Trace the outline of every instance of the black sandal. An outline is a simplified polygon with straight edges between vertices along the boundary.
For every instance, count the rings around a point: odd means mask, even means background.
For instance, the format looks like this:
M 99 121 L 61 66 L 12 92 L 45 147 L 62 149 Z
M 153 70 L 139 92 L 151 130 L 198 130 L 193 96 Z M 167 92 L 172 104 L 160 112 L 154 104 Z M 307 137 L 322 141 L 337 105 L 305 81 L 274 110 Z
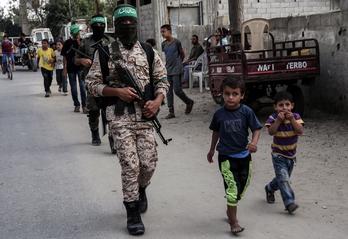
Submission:
M 237 235 L 245 230 L 246 229 L 238 225 L 239 229 L 237 231 L 235 227 L 234 230 L 231 225 L 231 230 L 232 234 L 236 236 Z

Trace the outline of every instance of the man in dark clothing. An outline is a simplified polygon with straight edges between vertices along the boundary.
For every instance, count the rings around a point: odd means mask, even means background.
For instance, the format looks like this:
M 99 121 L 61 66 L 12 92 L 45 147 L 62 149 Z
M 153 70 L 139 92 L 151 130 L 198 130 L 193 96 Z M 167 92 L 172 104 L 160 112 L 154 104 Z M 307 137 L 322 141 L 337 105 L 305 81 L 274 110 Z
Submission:
M 69 83 L 71 88 L 71 93 L 75 108 L 74 107 L 74 112 L 80 112 L 80 103 L 78 99 L 77 84 L 77 79 L 78 77 L 81 99 L 83 113 L 87 114 L 86 101 L 86 95 L 85 84 L 81 74 L 82 74 L 81 67 L 75 64 L 75 52 L 72 48 L 78 49 L 80 44 L 80 38 L 79 34 L 80 30 L 78 25 L 74 24 L 70 26 L 70 33 L 72 37 L 65 42 L 61 53 L 64 57 L 64 78 L 68 75 L 69 79 Z
M 92 36 L 89 37 L 82 40 L 79 49 L 84 55 L 77 53 L 75 59 L 75 64 L 83 67 L 82 72 L 83 72 L 82 76 L 84 81 L 86 75 L 87 75 L 91 65 L 91 60 L 94 56 L 96 48 L 90 46 L 102 39 L 104 45 L 109 45 L 112 39 L 104 35 L 105 29 L 105 19 L 103 15 L 98 14 L 92 17 L 90 23 L 93 32 Z M 89 124 L 91 132 L 92 138 L 92 145 L 97 146 L 101 144 L 99 133 L 99 123 L 100 111 L 101 109 L 99 104 L 98 106 L 96 97 L 93 97 L 87 90 L 87 104 Z M 114 147 L 114 143 L 113 138 L 109 136 L 111 151 L 115 153 Z M 107 58 L 104 62 L 108 62 Z M 105 55 L 102 56 L 106 57 Z
M 191 50 L 189 58 L 183 63 L 184 65 L 184 82 L 188 82 L 189 78 L 189 71 L 190 65 L 194 64 L 194 63 L 198 58 L 200 55 L 204 53 L 204 49 L 203 48 L 200 44 L 197 35 L 192 35 L 192 37 L 191 41 L 193 46 Z
M 169 91 L 167 95 L 168 101 L 169 114 L 165 117 L 168 119 L 175 118 L 174 107 L 174 99 L 173 90 L 177 96 L 186 104 L 185 114 L 191 113 L 193 107 L 194 101 L 187 96 L 182 89 L 181 77 L 183 72 L 183 65 L 184 53 L 180 41 L 172 36 L 171 26 L 167 24 L 161 27 L 161 31 L 162 37 L 166 40 L 162 44 L 162 50 L 165 54 L 166 58 L 166 63 L 167 75 L 170 86 Z
M 193 46 L 190 53 L 189 58 L 183 63 L 189 63 L 193 61 L 196 61 L 198 57 L 202 54 L 203 54 L 204 50 L 200 43 L 197 35 L 192 35 L 191 42 Z

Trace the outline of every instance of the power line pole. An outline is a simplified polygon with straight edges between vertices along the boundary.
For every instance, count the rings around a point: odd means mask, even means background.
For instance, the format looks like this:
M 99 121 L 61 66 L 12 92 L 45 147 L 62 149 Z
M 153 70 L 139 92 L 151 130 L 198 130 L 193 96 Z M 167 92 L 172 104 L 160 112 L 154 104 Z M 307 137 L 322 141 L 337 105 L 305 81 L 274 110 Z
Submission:
M 29 35 L 29 24 L 27 16 L 27 1 L 25 0 L 20 0 L 19 5 L 19 17 L 20 25 L 24 34 Z
M 160 31 L 160 27 L 166 23 L 168 23 L 167 8 L 167 1 L 159 0 L 152 0 L 153 19 L 154 25 L 154 37 L 156 41 L 157 48 L 160 52 L 161 51 L 161 47 L 162 37 Z
M 229 11 L 230 29 L 231 29 L 233 33 L 240 32 L 241 30 L 241 24 L 242 6 L 243 0 L 229 0 Z
M 71 19 L 72 18 L 72 14 L 71 5 L 71 0 L 68 0 L 69 10 L 69 14 Z

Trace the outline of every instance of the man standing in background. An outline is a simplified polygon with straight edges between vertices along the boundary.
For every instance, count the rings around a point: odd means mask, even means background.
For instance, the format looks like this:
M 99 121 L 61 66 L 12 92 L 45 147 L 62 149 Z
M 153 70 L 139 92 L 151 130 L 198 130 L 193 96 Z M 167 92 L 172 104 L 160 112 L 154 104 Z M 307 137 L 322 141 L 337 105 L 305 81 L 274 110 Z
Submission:
M 63 46 L 62 53 L 61 53 L 64 57 L 64 77 L 69 77 L 69 82 L 71 89 L 71 93 L 74 104 L 74 112 L 80 112 L 80 108 L 82 103 L 82 109 L 84 114 L 87 114 L 86 101 L 86 92 L 84 80 L 82 79 L 80 66 L 75 65 L 75 52 L 72 48 L 78 49 L 80 44 L 80 30 L 78 24 L 73 24 L 70 28 L 70 33 L 72 37 L 66 41 Z M 78 98 L 77 85 L 77 79 L 78 77 L 81 99 L 81 104 Z
M 87 75 L 91 65 L 90 59 L 93 59 L 96 48 L 91 46 L 101 40 L 104 47 L 109 52 L 108 46 L 112 39 L 104 34 L 106 25 L 105 19 L 103 15 L 97 14 L 92 17 L 90 23 L 93 33 L 90 37 L 83 39 L 79 47 L 81 54 L 77 53 L 75 60 L 75 64 L 83 67 L 82 72 L 83 72 L 82 77 L 84 81 L 86 75 Z M 87 90 L 87 99 L 88 119 L 92 137 L 92 145 L 97 146 L 101 145 L 101 141 L 99 133 L 99 121 L 100 113 L 101 109 L 97 102 L 98 98 L 93 96 Z M 107 66 L 108 58 L 103 53 L 102 55 L 103 59 L 101 59 L 105 67 L 103 67 L 103 77 L 107 77 L 109 74 L 109 70 Z M 109 140 L 112 153 L 115 153 L 113 137 L 109 134 Z
M 165 54 L 166 58 L 166 65 L 168 80 L 170 84 L 170 87 L 167 95 L 168 101 L 169 114 L 165 118 L 168 119 L 175 118 L 174 105 L 174 97 L 173 90 L 177 96 L 186 104 L 185 114 L 190 114 L 194 105 L 194 101 L 187 96 L 182 89 L 182 85 L 181 78 L 183 71 L 183 60 L 185 56 L 182 47 L 181 42 L 177 39 L 172 36 L 172 30 L 170 25 L 166 24 L 161 27 L 161 31 L 162 37 L 166 40 L 162 44 L 162 50 Z
M 204 49 L 203 48 L 199 42 L 198 37 L 197 35 L 192 35 L 191 42 L 193 46 L 190 53 L 189 58 L 183 63 L 184 65 L 184 83 L 188 83 L 189 79 L 189 69 L 191 65 L 193 65 L 200 55 L 204 53 Z

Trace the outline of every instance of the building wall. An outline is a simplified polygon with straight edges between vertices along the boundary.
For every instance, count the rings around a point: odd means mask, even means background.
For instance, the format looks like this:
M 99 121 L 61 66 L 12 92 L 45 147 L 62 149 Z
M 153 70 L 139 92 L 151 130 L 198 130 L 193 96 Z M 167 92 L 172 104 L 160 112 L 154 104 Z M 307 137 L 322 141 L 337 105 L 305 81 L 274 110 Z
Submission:
M 300 16 L 309 15 L 328 12 L 328 11 L 333 10 L 337 2 L 341 1 L 342 3 L 346 0 L 242 0 L 244 4 L 243 7 L 242 21 L 248 20 L 254 18 L 264 18 L 268 19 L 273 18 L 293 16 Z M 221 1 L 216 1 L 218 5 L 217 7 L 218 11 L 218 16 L 223 17 L 223 16 L 228 17 L 228 0 L 219 0 Z
M 152 4 L 148 4 L 140 7 L 139 13 L 141 17 L 139 18 L 140 30 L 140 37 L 139 37 L 141 41 L 146 41 L 146 39 L 153 38 L 155 38 L 155 32 L 154 25 L 153 20 L 154 22 L 153 15 Z
M 299 16 L 316 14 L 330 11 L 331 7 L 331 0 L 244 0 L 244 21 L 252 18 L 259 17 L 268 19 L 272 18 L 294 16 Z
M 312 106 L 323 109 L 329 112 L 336 113 L 348 116 L 348 70 L 347 66 L 348 58 L 348 11 L 341 11 L 324 14 L 314 15 L 307 17 L 275 18 L 270 21 L 271 31 L 277 40 L 291 40 L 305 38 L 314 38 L 319 41 L 321 69 L 320 77 L 316 81 L 315 85 L 308 88 L 304 87 L 306 91 L 306 98 L 309 99 Z

